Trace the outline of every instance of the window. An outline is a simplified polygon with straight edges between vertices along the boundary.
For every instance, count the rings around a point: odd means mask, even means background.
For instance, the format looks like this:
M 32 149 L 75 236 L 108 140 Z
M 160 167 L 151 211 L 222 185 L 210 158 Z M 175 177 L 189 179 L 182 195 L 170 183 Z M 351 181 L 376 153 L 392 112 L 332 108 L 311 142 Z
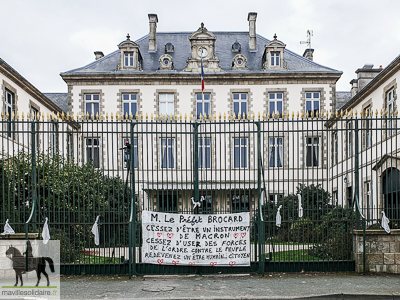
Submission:
M 211 214 L 212 212 L 212 196 L 210 195 L 205 195 L 200 197 L 201 205 L 201 210 L 203 214 Z
M 87 163 L 92 163 L 96 169 L 100 167 L 100 139 L 98 138 L 86 138 L 86 159 Z
M 236 116 L 237 118 L 239 113 L 241 117 L 244 114 L 247 118 L 247 93 L 233 93 L 233 107 L 235 116 Z
M 51 125 L 51 132 L 50 130 L 51 138 L 51 146 L 53 153 L 53 154 L 57 153 L 58 149 L 58 124 L 54 122 L 51 122 L 50 127 Z
M 31 119 L 32 117 L 35 121 L 35 148 L 38 148 L 39 146 L 39 136 L 40 138 L 39 129 L 39 121 L 38 123 L 37 119 L 39 112 L 35 107 L 31 106 L 30 107 L 30 111 Z
M 366 111 L 365 129 L 365 146 L 366 148 L 371 147 L 372 143 L 372 127 L 371 112 L 371 108 L 370 106 L 366 108 L 365 113 Z
M 392 134 L 393 121 L 392 119 L 391 112 L 392 110 L 394 114 L 395 109 L 394 108 L 394 90 L 390 90 L 386 95 L 387 109 L 388 114 L 387 127 L 388 128 L 387 133 L 388 136 L 391 136 Z
M 306 92 L 306 114 L 308 113 L 310 117 L 312 112 L 314 116 L 316 116 L 316 112 L 319 111 L 320 103 L 320 93 L 318 92 Z
M 124 58 L 125 66 L 133 66 L 133 53 L 131 52 L 125 52 L 124 54 Z
M 279 59 L 280 53 L 278 52 L 271 52 L 271 66 L 278 66 L 280 65 L 280 61 Z
M 74 155 L 73 150 L 73 134 L 72 132 L 68 132 L 67 135 L 67 158 L 69 159 L 73 159 Z
M 335 206 L 339 205 L 338 204 L 338 194 L 337 190 L 336 190 L 332 192 L 332 204 Z
M 125 119 L 127 114 L 128 116 L 128 118 L 131 114 L 134 116 L 136 115 L 137 111 L 137 94 L 123 94 L 123 115 Z
M 276 115 L 278 111 L 279 113 L 279 115 L 282 116 L 283 108 L 283 93 L 269 93 L 269 114 L 270 112 L 271 116 L 274 111 Z
M 338 134 L 337 132 L 333 132 L 332 137 L 333 143 L 332 164 L 332 165 L 336 165 L 338 162 Z
M 353 198 L 352 200 L 353 194 L 352 187 L 350 186 L 348 187 L 347 188 L 347 206 L 348 208 L 352 208 L 353 204 Z
M 169 43 L 168 42 L 165 46 L 165 53 L 169 53 L 174 52 L 174 48 L 173 44 Z
M 272 167 L 282 167 L 283 163 L 283 138 L 269 138 L 269 166 Z
M 309 167 L 318 167 L 320 163 L 320 157 L 319 150 L 320 146 L 319 143 L 320 138 L 318 137 L 306 137 L 306 166 Z
M 159 113 L 165 115 L 165 114 L 169 115 L 174 114 L 174 94 L 160 94 L 159 97 Z
M 199 148 L 198 151 L 198 167 L 201 168 L 210 168 L 211 166 L 211 139 L 209 138 L 200 138 L 198 141 Z
M 249 194 L 245 194 L 245 191 L 237 191 L 236 193 L 231 196 L 232 208 L 232 213 L 234 213 L 250 211 L 250 204 L 249 199 L 250 195 Z
M 366 208 L 367 214 L 366 212 L 367 220 L 368 222 L 371 218 L 371 213 L 373 208 L 372 205 L 371 185 L 371 183 L 372 182 L 368 181 L 366 182 L 365 183 L 365 190 L 366 204 Z
M 167 194 L 167 192 L 161 191 L 161 194 L 158 195 L 158 197 L 159 211 L 162 212 L 174 213 L 178 213 L 178 198 L 176 194 L 175 195 L 171 194 Z
M 248 139 L 246 138 L 235 138 L 234 141 L 234 168 L 247 168 L 247 147 Z
M 278 203 L 279 200 L 282 200 L 284 195 L 280 193 L 270 193 L 269 196 L 269 201 L 271 202 Z
M 211 95 L 209 94 L 196 94 L 196 102 L 197 114 L 197 118 L 200 118 L 200 114 L 202 114 L 203 117 L 209 117 L 209 116 L 211 112 L 211 104 L 210 99 L 211 101 Z
M 124 138 L 123 141 L 124 148 L 126 147 L 126 142 L 128 142 L 131 148 L 132 146 L 133 148 L 133 156 L 134 154 L 133 160 L 134 168 L 138 168 L 138 139 L 136 138 L 133 139 L 133 143 L 130 142 L 130 138 Z M 129 148 L 125 148 L 124 151 L 124 168 L 127 168 L 130 162 L 130 157 L 131 153 Z
M 174 168 L 175 166 L 175 161 L 174 157 L 175 153 L 175 139 L 171 138 L 162 138 L 161 141 L 161 168 Z
M 14 123 L 12 119 L 12 115 L 14 103 L 14 94 L 6 90 L 5 92 L 6 96 L 5 107 L 5 112 L 6 116 L 8 113 L 7 126 L 6 124 L 7 132 L 7 137 L 12 138 L 13 138 L 14 127 Z
M 347 156 L 349 159 L 352 155 L 353 143 L 353 133 L 352 122 L 350 121 L 348 122 L 347 123 L 347 133 L 346 131 L 347 137 L 347 141 L 346 145 L 347 149 Z
M 85 98 L 86 112 L 90 117 L 93 113 L 93 116 L 95 116 L 100 113 L 99 112 L 100 96 L 99 94 L 85 94 Z

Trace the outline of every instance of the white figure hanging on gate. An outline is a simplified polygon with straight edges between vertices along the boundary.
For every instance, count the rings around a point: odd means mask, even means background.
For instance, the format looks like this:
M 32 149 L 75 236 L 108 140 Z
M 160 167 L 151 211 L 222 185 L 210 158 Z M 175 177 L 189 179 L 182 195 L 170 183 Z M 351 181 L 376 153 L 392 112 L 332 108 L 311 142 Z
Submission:
M 4 232 L 0 234 L 3 235 L 15 234 L 15 232 L 11 226 L 9 224 L 9 219 L 7 219 L 4 227 Z
M 201 203 L 206 200 L 204 196 L 201 196 L 200 200 L 197 202 L 194 201 L 194 197 L 191 197 L 191 200 L 194 206 L 193 207 L 194 210 L 198 205 L 199 209 L 201 207 Z
M 389 225 L 390 221 L 386 216 L 384 212 L 385 211 L 380 212 L 382 213 L 382 219 L 381 226 L 388 234 L 390 233 L 390 229 Z
M 281 216 L 280 211 L 282 207 L 282 206 L 281 204 L 278 208 L 276 216 L 276 226 L 279 227 L 281 226 Z

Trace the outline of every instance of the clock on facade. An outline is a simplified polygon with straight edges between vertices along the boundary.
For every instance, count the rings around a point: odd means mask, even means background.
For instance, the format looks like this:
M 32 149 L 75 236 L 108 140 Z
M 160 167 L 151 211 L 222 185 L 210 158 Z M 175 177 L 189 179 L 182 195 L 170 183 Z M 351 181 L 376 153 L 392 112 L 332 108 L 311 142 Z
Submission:
M 206 48 L 202 47 L 201 46 L 198 50 L 198 53 L 199 57 L 203 58 L 207 56 L 208 52 Z

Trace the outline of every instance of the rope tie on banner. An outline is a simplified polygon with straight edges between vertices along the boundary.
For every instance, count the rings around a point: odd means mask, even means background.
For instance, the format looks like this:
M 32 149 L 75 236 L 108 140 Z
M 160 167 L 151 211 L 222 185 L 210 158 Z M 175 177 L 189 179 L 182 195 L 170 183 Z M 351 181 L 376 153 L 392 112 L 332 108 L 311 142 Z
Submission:
M 4 232 L 0 234 L 3 235 L 15 234 L 15 232 L 11 226 L 9 224 L 9 219 L 7 219 L 4 227 Z
M 48 223 L 48 219 L 46 216 L 45 220 L 45 224 L 44 222 L 42 233 L 43 243 L 46 244 L 47 244 L 50 239 L 50 233 Z
M 282 206 L 281 204 L 278 208 L 276 216 L 276 226 L 279 227 L 281 226 L 281 216 L 280 211 L 282 207 Z
M 99 217 L 101 216 L 97 216 L 97 217 L 91 231 L 94 235 L 94 242 L 97 247 L 99 244 L 99 230 L 98 225 Z
M 390 229 L 389 225 L 390 221 L 386 216 L 384 212 L 385 211 L 380 212 L 382 213 L 382 219 L 381 226 L 388 234 L 390 233 Z
M 298 217 L 301 218 L 303 217 L 302 199 L 301 195 L 299 193 L 298 196 Z

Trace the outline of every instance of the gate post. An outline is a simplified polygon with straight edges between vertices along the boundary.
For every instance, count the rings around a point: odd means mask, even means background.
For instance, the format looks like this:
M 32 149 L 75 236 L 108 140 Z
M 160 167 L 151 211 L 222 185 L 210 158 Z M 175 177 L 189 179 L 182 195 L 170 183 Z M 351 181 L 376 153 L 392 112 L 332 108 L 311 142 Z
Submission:
M 262 166 L 262 159 L 261 155 L 262 151 L 261 139 L 260 122 L 254 122 L 257 127 L 257 149 L 258 153 L 257 158 L 258 156 L 257 185 L 257 195 L 258 200 L 257 209 L 258 213 L 257 217 L 258 237 L 258 245 L 259 249 L 258 253 L 259 259 L 259 273 L 264 274 L 265 270 L 265 241 L 264 228 L 262 212 L 261 201 L 261 188 L 262 180 L 261 182 Z

